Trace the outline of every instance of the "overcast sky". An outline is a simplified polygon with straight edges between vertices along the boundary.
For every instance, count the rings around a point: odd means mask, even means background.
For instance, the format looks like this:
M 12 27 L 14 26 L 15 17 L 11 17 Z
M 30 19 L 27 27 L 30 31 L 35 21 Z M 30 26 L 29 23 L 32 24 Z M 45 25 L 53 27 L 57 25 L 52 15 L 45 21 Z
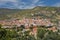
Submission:
M 26 8 L 30 9 L 33 8 L 37 6 L 51 6 L 60 7 L 60 0 L 0 0 L 0 8 L 13 8 L 17 9 L 15 8 L 22 9 L 28 9 Z

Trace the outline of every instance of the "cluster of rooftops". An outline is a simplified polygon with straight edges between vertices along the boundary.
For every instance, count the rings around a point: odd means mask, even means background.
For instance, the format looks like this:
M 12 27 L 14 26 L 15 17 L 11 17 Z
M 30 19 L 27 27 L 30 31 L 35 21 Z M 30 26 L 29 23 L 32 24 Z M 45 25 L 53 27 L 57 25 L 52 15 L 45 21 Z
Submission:
M 2 24 L 4 28 L 7 28 L 8 26 L 8 28 L 16 26 L 19 27 L 22 25 L 24 25 L 26 27 L 30 27 L 31 25 L 36 26 L 48 26 L 46 27 L 51 26 L 53 26 L 53 23 L 49 20 L 51 19 L 44 19 L 32 18 L 24 18 L 20 20 L 19 19 L 11 20 L 0 20 L 0 24 Z

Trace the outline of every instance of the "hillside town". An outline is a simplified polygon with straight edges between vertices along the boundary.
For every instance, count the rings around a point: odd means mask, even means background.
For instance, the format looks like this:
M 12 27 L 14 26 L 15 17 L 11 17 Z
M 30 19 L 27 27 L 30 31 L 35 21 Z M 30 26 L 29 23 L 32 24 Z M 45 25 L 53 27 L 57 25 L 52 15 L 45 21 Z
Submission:
M 10 28 L 14 27 L 15 24 L 17 27 L 21 27 L 19 26 L 24 25 L 26 27 L 30 27 L 31 25 L 36 26 L 53 26 L 53 23 L 49 20 L 51 19 L 44 19 L 32 18 L 24 18 L 21 20 L 17 19 L 13 20 L 0 20 L 0 24 L 4 25 L 3 26 L 3 28 Z
M 10 29 L 16 27 L 16 28 L 20 28 L 22 24 L 23 25 L 24 25 L 25 28 L 30 29 L 28 28 L 33 27 L 33 30 L 36 31 L 38 29 L 36 29 L 38 26 L 45 27 L 49 30 L 51 30 L 55 32 L 56 30 L 57 32 L 56 26 L 54 26 L 54 24 L 49 20 L 51 19 L 47 19 L 35 18 L 22 18 L 24 19 L 20 19 L 8 20 L 0 20 L 0 24 L 1 24 L 3 29 L 4 28 Z

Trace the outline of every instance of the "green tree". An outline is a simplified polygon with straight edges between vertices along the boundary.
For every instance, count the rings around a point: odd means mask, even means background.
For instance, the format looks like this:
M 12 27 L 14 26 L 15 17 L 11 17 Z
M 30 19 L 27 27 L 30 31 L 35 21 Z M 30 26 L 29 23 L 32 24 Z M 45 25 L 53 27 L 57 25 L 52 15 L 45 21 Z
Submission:
M 0 28 L 0 40 L 1 40 L 5 39 L 7 31 L 4 29 Z
M 42 40 L 43 39 L 46 32 L 46 31 L 47 30 L 43 29 L 38 28 L 37 37 L 38 40 Z
M 2 26 L 2 24 L 0 24 L 0 29 Z
M 47 35 L 46 36 L 45 38 L 44 36 L 44 40 L 60 40 L 60 34 L 59 36 L 58 32 L 49 31 Z
M 25 26 L 23 25 L 20 26 L 21 32 L 24 28 L 25 30 Z

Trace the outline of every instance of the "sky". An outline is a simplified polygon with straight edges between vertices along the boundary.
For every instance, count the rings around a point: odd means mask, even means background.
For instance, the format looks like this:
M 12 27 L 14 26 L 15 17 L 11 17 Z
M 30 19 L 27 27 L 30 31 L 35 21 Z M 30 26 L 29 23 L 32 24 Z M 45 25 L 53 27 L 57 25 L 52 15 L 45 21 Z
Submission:
M 49 6 L 60 7 L 60 0 L 0 0 L 0 8 L 4 8 L 17 9 L 29 9 L 33 8 L 37 6 Z

